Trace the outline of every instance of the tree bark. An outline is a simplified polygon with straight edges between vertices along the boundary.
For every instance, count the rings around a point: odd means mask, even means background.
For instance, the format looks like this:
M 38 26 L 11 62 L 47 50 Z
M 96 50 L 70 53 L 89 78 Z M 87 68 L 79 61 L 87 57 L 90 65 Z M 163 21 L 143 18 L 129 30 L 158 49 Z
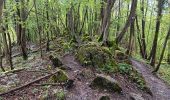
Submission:
M 104 20 L 102 21 L 104 21 L 101 29 L 102 29 L 101 33 L 103 34 L 103 44 L 104 46 L 108 46 L 108 41 L 109 31 L 110 23 L 111 15 L 111 11 L 113 7 L 116 0 L 108 0 L 107 2 L 107 6 L 105 10 Z
M 150 57 L 149 57 L 151 60 L 150 66 L 151 64 L 151 66 L 155 66 L 156 55 L 157 51 L 157 44 L 159 32 L 160 26 L 160 21 L 162 17 L 162 13 L 164 2 L 164 0 L 159 0 L 158 3 L 158 10 L 156 24 L 156 28 L 153 42 L 152 48 L 150 52 Z
M 145 36 L 145 25 L 146 21 L 145 23 L 146 17 L 147 8 L 145 13 L 144 8 L 144 0 L 142 0 L 141 8 L 142 16 L 142 41 L 141 39 L 142 43 L 142 49 L 143 53 L 142 57 L 145 59 L 147 59 L 146 45 L 146 42 L 145 39 L 146 41 Z
M 0 66 L 2 71 L 5 72 L 5 70 L 2 65 L 2 59 L 3 55 L 2 50 L 2 46 L 0 42 Z M 2 25 L 2 16 L 3 4 L 3 0 L 0 0 L 0 26 Z M 1 34 L 2 30 L 2 27 L 0 27 L 0 32 Z M 2 39 L 1 37 L 0 40 Z
M 116 38 L 116 42 L 117 44 L 120 43 L 126 32 L 131 23 L 135 20 L 136 11 L 137 5 L 137 0 L 132 0 L 131 9 L 130 14 L 127 21 L 126 22 L 125 26 L 124 27 L 117 37 Z
M 157 72 L 159 69 L 164 56 L 164 54 L 167 44 L 168 40 L 170 36 L 170 27 L 169 25 L 169 30 L 165 39 L 165 40 L 161 54 L 160 59 L 158 65 L 157 65 L 155 70 L 152 72 Z

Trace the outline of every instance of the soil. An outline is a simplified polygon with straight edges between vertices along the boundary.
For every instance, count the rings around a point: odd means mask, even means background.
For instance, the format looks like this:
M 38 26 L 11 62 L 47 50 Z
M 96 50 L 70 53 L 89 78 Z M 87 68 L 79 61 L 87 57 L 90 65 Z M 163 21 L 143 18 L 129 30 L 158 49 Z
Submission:
M 109 96 L 111 100 L 132 100 L 128 98 L 130 98 L 130 94 L 133 93 L 140 95 L 141 95 L 144 100 L 170 100 L 170 91 L 169 86 L 165 84 L 162 80 L 153 75 L 152 74 L 150 69 L 144 64 L 140 62 L 133 60 L 132 59 L 132 63 L 139 73 L 141 73 L 145 79 L 153 94 L 153 97 L 147 93 L 138 88 L 136 84 L 128 79 L 128 76 L 124 76 L 118 73 L 109 74 L 111 77 L 117 80 L 119 84 L 122 88 L 122 92 L 121 94 L 115 93 L 111 93 L 106 91 L 96 90 L 90 88 L 90 84 L 94 78 L 95 77 L 87 78 L 83 77 L 80 73 L 84 70 L 89 70 L 89 68 L 81 65 L 75 58 L 74 53 L 67 53 L 63 54 L 63 52 L 58 54 L 59 55 L 61 60 L 65 67 L 67 67 L 66 73 L 68 74 L 69 78 L 70 79 L 74 80 L 74 85 L 72 88 L 68 89 L 62 86 L 35 86 L 35 84 L 29 86 L 16 91 L 13 93 L 11 93 L 1 96 L 0 99 L 5 100 L 41 100 L 42 95 L 47 94 L 49 95 L 49 98 L 45 100 L 56 100 L 56 98 L 52 95 L 55 90 L 63 90 L 66 94 L 65 99 L 68 100 L 98 100 L 103 96 Z M 4 77 L 0 77 L 0 85 L 7 85 L 8 80 L 9 81 L 14 80 L 15 78 L 20 81 L 16 83 L 13 88 L 24 84 L 32 81 L 42 76 L 47 75 L 47 73 L 37 72 L 30 72 L 27 70 L 36 70 L 41 71 L 48 70 L 48 66 L 51 65 L 50 61 L 48 58 L 49 55 L 53 53 L 53 51 L 49 51 L 51 52 L 44 52 L 43 51 L 44 55 L 42 59 L 37 52 L 31 53 L 29 53 L 29 59 L 23 63 L 21 60 L 14 61 L 14 66 L 22 65 L 26 68 L 24 70 L 14 73 L 10 74 L 14 77 L 6 79 L 7 82 L 6 82 L 2 82 L 3 79 L 4 81 Z M 49 79 L 40 80 L 37 84 L 47 83 Z M 13 55 L 16 57 L 12 59 L 16 59 L 18 55 L 21 55 L 17 52 Z M 94 70 L 90 69 L 94 74 L 98 73 Z M 35 51 L 38 47 L 37 48 L 35 47 L 33 51 Z M 9 90 L 12 89 L 11 87 Z M 55 50 L 54 47 L 53 50 Z
M 149 86 L 153 94 L 153 100 L 170 100 L 170 86 L 166 84 L 163 80 L 157 77 L 157 76 L 152 74 L 152 71 L 149 65 L 148 65 L 143 62 L 138 61 L 134 60 L 132 60 L 132 63 L 134 67 L 138 72 L 142 74 L 146 81 L 148 86 Z

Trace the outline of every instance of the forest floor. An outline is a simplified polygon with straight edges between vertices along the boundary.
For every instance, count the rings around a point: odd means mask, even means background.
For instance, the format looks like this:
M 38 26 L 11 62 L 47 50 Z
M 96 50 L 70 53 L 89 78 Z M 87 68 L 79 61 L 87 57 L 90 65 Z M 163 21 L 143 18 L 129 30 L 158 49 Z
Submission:
M 161 79 L 155 75 L 152 74 L 152 71 L 150 67 L 148 66 L 150 65 L 148 65 L 143 62 L 135 61 L 137 60 L 132 60 L 132 63 L 135 68 L 138 72 L 142 74 L 145 79 L 145 80 L 150 88 L 153 94 L 153 99 L 156 100 L 170 100 L 170 86 L 165 82 Z
M 50 86 L 48 85 L 42 86 L 39 84 L 48 83 L 48 78 L 42 80 L 30 85 L 13 92 L 1 96 L 0 99 L 5 100 L 43 100 L 44 96 L 48 96 L 45 100 L 57 100 L 53 93 L 58 94 L 59 97 L 63 95 L 66 100 L 98 100 L 103 96 L 109 96 L 111 100 L 131 100 L 130 97 L 132 96 L 136 96 L 140 100 L 170 100 L 170 91 L 169 86 L 165 84 L 162 80 L 152 74 L 150 69 L 143 63 L 133 60 L 132 61 L 133 64 L 137 71 L 142 74 L 146 81 L 148 86 L 150 87 L 153 94 L 153 97 L 138 88 L 136 84 L 128 79 L 128 77 L 117 73 L 112 76 L 110 76 L 117 80 L 119 84 L 122 88 L 122 93 L 120 94 L 116 93 L 112 93 L 105 91 L 95 90 L 89 87 L 89 85 L 94 78 L 93 76 L 94 72 L 89 69 L 82 66 L 79 63 L 75 58 L 74 53 L 66 52 L 63 49 L 63 45 L 58 42 L 58 40 L 51 42 L 51 45 L 55 45 L 51 51 L 49 52 L 43 52 L 43 57 L 41 58 L 39 53 L 35 52 L 29 54 L 29 58 L 27 61 L 23 61 L 21 57 L 16 55 L 20 55 L 19 54 L 14 48 L 15 53 L 13 54 L 14 58 L 14 64 L 15 68 L 21 68 L 22 70 L 7 74 L 3 75 L 4 74 L 0 75 L 0 86 L 3 87 L 7 87 L 3 89 L 1 87 L 0 91 L 3 92 L 9 90 L 27 83 L 37 79 L 38 78 L 49 74 L 42 71 L 46 71 L 51 63 L 49 59 L 48 58 L 49 55 L 54 54 L 58 55 L 60 58 L 65 67 L 69 67 L 69 69 L 65 70 L 70 79 L 74 80 L 74 85 L 72 88 L 68 89 L 61 85 L 55 86 Z M 86 78 L 81 75 L 82 71 L 87 71 L 92 74 L 90 78 Z M 30 47 L 32 51 L 36 51 L 38 47 L 34 44 L 31 44 Z

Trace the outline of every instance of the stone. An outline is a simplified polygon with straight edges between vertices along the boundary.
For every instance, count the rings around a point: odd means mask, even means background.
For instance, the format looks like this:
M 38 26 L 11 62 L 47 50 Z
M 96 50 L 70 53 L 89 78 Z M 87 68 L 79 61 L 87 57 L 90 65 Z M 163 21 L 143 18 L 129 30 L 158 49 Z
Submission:
M 121 93 L 122 91 L 122 89 L 116 80 L 109 76 L 107 76 L 102 74 L 98 74 L 95 76 L 97 76 L 92 82 L 90 85 L 90 87 L 95 88 L 93 89 L 106 90 L 110 92 L 114 92 Z
M 130 93 L 130 100 L 145 100 L 142 96 L 142 94 Z
M 118 68 L 117 65 L 117 64 L 113 58 L 113 56 L 111 52 L 108 47 L 103 47 L 96 43 L 90 42 L 92 43 L 89 43 L 85 45 L 80 46 L 78 49 L 76 56 L 79 62 L 84 66 L 89 66 L 96 69 L 101 69 L 103 71 L 112 72 L 116 72 Z
M 98 100 L 110 100 L 110 97 L 108 96 L 103 96 Z

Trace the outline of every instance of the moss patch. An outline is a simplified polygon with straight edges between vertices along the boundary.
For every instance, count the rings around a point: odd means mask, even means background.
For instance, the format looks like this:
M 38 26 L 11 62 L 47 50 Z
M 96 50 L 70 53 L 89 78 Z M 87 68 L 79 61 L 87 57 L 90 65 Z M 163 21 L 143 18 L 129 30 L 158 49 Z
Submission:
M 109 49 L 110 48 L 104 47 L 102 47 L 98 44 L 93 42 L 88 43 L 90 44 L 82 45 L 78 50 L 77 55 L 76 55 L 78 60 L 79 60 L 82 65 L 87 66 L 92 66 L 92 67 L 106 71 L 112 72 L 116 72 L 117 70 L 117 65 L 113 58 L 113 56 Z
M 66 74 L 67 73 L 62 70 L 59 70 L 56 75 L 52 75 L 49 79 L 50 82 L 55 83 L 60 82 L 58 83 L 65 82 L 68 80 L 68 75 Z

